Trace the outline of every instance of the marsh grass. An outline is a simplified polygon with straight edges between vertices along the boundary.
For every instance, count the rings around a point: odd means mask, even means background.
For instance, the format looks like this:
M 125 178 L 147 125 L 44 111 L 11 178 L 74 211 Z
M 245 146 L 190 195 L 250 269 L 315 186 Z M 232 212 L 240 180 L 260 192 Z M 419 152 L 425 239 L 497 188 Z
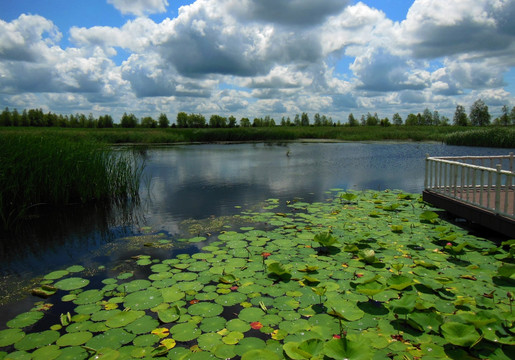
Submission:
M 125 199 L 137 197 L 143 165 L 132 152 L 117 151 L 107 145 L 90 139 L 65 137 L 50 133 L 42 134 L 27 133 L 25 134 L 0 134 L 0 227 L 8 228 L 31 212 L 43 205 L 59 206 L 77 203 L 86 203 L 94 201 L 121 201 Z
M 469 145 L 487 147 L 515 148 L 515 128 L 511 127 L 494 127 L 492 128 L 486 128 L 450 133 L 445 138 L 445 142 L 450 145 Z

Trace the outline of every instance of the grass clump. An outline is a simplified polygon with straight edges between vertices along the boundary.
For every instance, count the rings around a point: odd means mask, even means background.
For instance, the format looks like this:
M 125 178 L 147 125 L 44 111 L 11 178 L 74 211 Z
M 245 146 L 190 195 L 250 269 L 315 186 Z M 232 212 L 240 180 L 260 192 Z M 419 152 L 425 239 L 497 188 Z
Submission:
M 28 133 L 11 136 L 3 133 L 0 137 L 0 228 L 6 229 L 42 205 L 60 206 L 76 203 L 85 203 L 93 201 L 122 200 L 138 195 L 141 174 L 143 167 L 131 153 L 114 150 L 106 145 L 92 140 L 61 137 L 56 134 L 32 134 Z

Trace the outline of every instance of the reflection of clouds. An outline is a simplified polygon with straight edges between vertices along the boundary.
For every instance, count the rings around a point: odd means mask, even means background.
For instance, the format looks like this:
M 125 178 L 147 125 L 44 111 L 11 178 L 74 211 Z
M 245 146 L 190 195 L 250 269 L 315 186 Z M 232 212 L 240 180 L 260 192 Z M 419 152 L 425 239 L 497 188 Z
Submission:
M 213 215 L 217 216 L 234 214 L 236 205 L 252 205 L 270 198 L 290 199 L 300 197 L 316 201 L 323 200 L 325 191 L 331 188 L 384 190 L 389 189 L 400 189 L 408 192 L 419 193 L 423 190 L 425 158 L 426 152 L 432 155 L 499 154 L 500 150 L 479 148 L 455 147 L 432 143 L 381 143 L 290 143 L 286 146 L 261 144 L 201 145 L 175 146 L 150 151 L 146 171 L 152 178 L 150 197 L 146 199 L 149 222 L 177 234 L 179 221 L 188 218 L 203 218 Z M 285 155 L 290 150 L 290 156 Z

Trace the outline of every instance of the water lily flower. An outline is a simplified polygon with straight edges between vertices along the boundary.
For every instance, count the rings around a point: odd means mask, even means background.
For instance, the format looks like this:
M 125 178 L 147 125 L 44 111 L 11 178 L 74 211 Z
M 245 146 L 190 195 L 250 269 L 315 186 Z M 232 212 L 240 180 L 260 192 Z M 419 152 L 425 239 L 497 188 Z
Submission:
M 259 322 L 251 322 L 250 325 L 252 329 L 258 330 L 262 328 L 264 326 Z
M 267 258 L 272 254 L 268 252 L 264 252 L 260 255 L 265 259 Z
M 449 242 L 445 245 L 448 247 L 452 247 L 453 245 L 453 244 Z
M 339 334 L 335 334 L 334 333 L 333 338 L 337 339 L 341 339 L 341 336 Z
M 238 286 L 233 286 L 229 289 L 233 290 L 233 291 L 238 289 Z
M 199 300 L 195 299 L 194 299 L 189 302 L 191 305 L 195 304 L 199 302 Z

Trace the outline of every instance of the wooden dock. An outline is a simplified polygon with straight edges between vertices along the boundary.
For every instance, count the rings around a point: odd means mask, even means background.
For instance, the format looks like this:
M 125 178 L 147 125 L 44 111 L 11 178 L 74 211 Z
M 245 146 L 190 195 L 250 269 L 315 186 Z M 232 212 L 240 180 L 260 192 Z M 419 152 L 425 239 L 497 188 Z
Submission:
M 443 209 L 457 216 L 515 239 L 515 190 L 514 183 L 515 173 L 513 169 L 514 161 L 513 152 L 506 156 L 476 157 L 426 157 L 426 166 L 425 189 L 423 193 L 423 199 L 436 207 Z

